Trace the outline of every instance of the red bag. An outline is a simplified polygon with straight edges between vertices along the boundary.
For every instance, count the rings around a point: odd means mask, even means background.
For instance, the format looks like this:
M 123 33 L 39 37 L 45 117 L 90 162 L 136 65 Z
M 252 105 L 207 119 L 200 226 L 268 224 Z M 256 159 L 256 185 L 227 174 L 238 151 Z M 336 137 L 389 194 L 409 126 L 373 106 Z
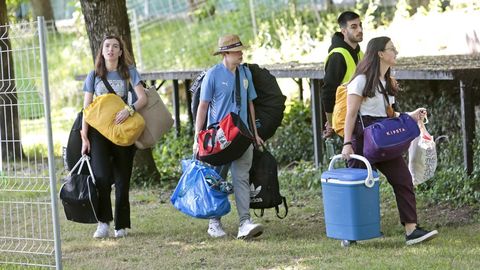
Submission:
M 208 163 L 215 166 L 227 164 L 241 157 L 253 141 L 254 137 L 238 115 L 232 112 L 231 112 L 218 123 L 212 124 L 205 130 L 200 131 L 198 138 L 198 148 L 197 159 Z

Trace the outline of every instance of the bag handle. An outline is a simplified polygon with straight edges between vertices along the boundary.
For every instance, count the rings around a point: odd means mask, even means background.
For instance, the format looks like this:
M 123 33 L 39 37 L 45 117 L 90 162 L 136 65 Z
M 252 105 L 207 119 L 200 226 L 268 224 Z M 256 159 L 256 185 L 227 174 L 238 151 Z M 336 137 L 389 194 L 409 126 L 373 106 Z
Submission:
M 89 170 L 91 178 L 92 178 L 94 184 L 96 184 L 96 181 L 94 176 L 93 171 L 90 164 L 90 157 L 87 155 L 83 155 L 82 157 L 84 158 Z
M 373 178 L 373 174 L 371 166 L 369 161 L 364 157 L 360 155 L 355 154 L 351 154 L 350 157 L 364 162 L 367 168 L 367 177 L 364 181 L 365 186 L 366 186 L 370 188 L 374 186 L 375 182 Z M 336 160 L 341 159 L 342 159 L 342 154 L 339 154 L 332 157 L 328 169 L 329 171 L 334 169 L 334 164 Z
M 209 153 L 213 152 L 214 146 L 215 148 L 216 129 L 212 129 L 213 135 L 209 133 L 206 133 L 204 139 L 203 144 L 203 148 L 206 149 L 207 149 L 208 145 L 208 142 L 211 141 L 212 145 L 212 147 L 210 151 L 207 153 Z
M 89 176 L 92 180 L 93 183 L 96 187 L 96 182 L 90 163 L 90 157 L 87 155 L 83 155 L 82 158 L 87 164 L 90 174 L 90 176 Z M 96 214 L 95 208 L 93 204 L 92 197 L 91 198 L 92 191 L 90 190 L 90 186 L 87 182 L 89 200 L 91 208 L 95 216 L 95 218 L 98 222 L 97 212 Z M 83 166 L 83 161 L 82 164 Z M 87 180 L 88 182 L 88 177 Z
M 83 156 L 82 156 L 73 167 L 70 171 L 68 175 L 69 176 L 71 176 L 77 167 L 80 166 L 80 168 L 78 170 L 77 174 L 80 174 L 81 170 L 82 170 L 84 161 Z
M 79 167 L 77 174 L 81 174 L 81 173 L 84 163 L 86 163 L 88 167 L 90 175 L 94 184 L 96 184 L 95 178 L 89 161 L 90 159 L 90 157 L 88 155 L 84 154 L 77 162 L 71 170 L 68 175 L 71 176 L 77 167 Z

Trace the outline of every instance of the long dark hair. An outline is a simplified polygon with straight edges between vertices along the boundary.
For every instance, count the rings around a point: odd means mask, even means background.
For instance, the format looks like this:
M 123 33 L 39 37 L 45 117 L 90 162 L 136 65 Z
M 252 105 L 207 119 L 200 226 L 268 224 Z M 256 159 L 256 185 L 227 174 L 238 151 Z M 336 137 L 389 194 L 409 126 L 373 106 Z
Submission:
M 119 58 L 118 64 L 117 71 L 122 78 L 126 80 L 130 78 L 129 70 L 129 66 L 133 64 L 132 58 L 130 54 L 126 48 L 125 44 L 121 38 L 117 36 L 111 35 L 106 35 L 103 39 L 98 50 L 96 57 L 95 64 L 95 74 L 100 77 L 105 79 L 108 72 L 105 64 L 105 60 L 102 54 L 104 42 L 109 39 L 116 39 L 119 43 L 120 49 L 122 53 Z
M 391 39 L 385 36 L 381 36 L 370 40 L 367 46 L 366 52 L 363 59 L 358 63 L 357 67 L 352 79 L 361 74 L 364 74 L 366 77 L 366 82 L 365 87 L 362 94 L 365 97 L 373 97 L 379 86 L 380 82 L 379 80 L 380 76 L 380 58 L 378 52 L 385 50 L 385 46 Z M 387 91 L 388 95 L 395 96 L 399 90 L 397 83 L 394 82 L 390 75 L 391 71 L 389 67 L 385 74 L 386 87 L 385 90 Z

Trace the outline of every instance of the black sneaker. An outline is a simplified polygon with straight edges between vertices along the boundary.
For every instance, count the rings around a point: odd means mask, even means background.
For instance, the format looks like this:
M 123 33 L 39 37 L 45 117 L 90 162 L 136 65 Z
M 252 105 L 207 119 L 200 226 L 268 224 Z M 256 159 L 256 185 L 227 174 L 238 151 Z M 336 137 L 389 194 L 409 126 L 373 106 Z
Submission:
M 433 239 L 437 236 L 438 232 L 437 230 L 429 231 L 425 230 L 418 226 L 416 226 L 416 228 L 411 234 L 407 235 L 406 236 L 406 244 L 408 245 L 412 245 L 416 244 Z

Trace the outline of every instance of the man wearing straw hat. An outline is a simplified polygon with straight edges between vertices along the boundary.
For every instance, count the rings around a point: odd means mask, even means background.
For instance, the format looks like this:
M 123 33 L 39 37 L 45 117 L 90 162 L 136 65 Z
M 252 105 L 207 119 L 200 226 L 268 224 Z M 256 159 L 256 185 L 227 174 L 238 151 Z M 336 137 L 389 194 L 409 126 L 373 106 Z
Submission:
M 251 119 L 255 119 L 253 101 L 257 96 L 252 80 L 252 75 L 249 69 L 241 64 L 243 60 L 243 50 L 247 48 L 240 41 L 239 35 L 230 35 L 219 37 L 218 48 L 212 55 L 222 55 L 222 61 L 209 69 L 204 78 L 201 85 L 200 100 L 196 117 L 194 148 L 194 153 L 197 153 L 197 136 L 207 120 L 207 126 L 218 122 L 231 112 L 237 113 L 245 124 L 249 127 L 247 118 L 249 109 Z M 227 165 L 215 168 L 225 180 L 229 169 L 232 175 L 236 205 L 239 218 L 239 227 L 237 239 L 249 239 L 263 234 L 263 226 L 252 222 L 249 208 L 250 200 L 249 171 L 252 163 L 253 153 L 253 146 L 251 145 L 240 158 Z M 226 236 L 219 217 L 209 220 L 209 227 L 207 231 L 214 238 Z M 251 130 L 255 137 L 257 145 L 263 144 L 262 140 L 258 135 L 255 125 L 252 125 Z M 240 97 L 235 93 L 237 75 L 240 79 Z

